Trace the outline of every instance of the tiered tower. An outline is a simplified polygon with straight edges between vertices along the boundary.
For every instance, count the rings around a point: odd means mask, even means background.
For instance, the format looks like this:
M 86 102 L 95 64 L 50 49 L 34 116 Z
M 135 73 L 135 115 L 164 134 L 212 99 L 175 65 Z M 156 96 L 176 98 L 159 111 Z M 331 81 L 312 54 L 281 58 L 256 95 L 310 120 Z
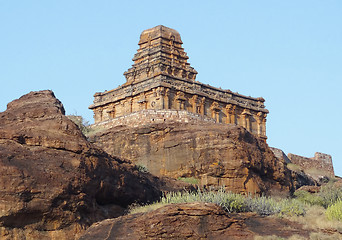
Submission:
M 183 42 L 181 40 L 180 34 L 176 31 L 161 25 L 150 29 L 143 31 L 140 37 L 139 45 L 140 47 L 135 55 L 133 59 L 134 63 L 132 67 L 128 71 L 124 73 L 127 81 L 125 85 L 132 84 L 154 77 L 161 75 L 180 78 L 187 80 L 194 81 L 196 77 L 197 71 L 193 69 L 187 61 L 188 57 L 183 48 L 182 47 Z
M 139 43 L 139 48 L 133 59 L 134 65 L 124 73 L 127 82 L 115 89 L 95 94 L 94 104 L 88 107 L 94 111 L 95 125 L 110 127 L 123 124 L 136 126 L 154 122 L 162 122 L 175 121 L 182 122 L 209 121 L 219 123 L 241 125 L 260 138 L 266 139 L 266 116 L 268 112 L 264 105 L 264 99 L 248 97 L 240 94 L 203 84 L 195 80 L 198 72 L 187 63 L 188 57 L 183 48 L 180 34 L 175 30 L 160 25 L 142 32 Z

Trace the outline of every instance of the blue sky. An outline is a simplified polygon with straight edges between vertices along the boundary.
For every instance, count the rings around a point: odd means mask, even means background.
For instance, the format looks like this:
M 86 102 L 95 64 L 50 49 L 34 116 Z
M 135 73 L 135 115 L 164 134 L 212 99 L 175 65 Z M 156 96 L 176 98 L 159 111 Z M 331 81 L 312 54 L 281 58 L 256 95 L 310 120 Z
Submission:
M 0 82 L 0 111 L 5 111 L 7 103 L 31 91 L 51 89 L 63 103 L 68 114 L 79 114 L 92 122 L 92 113 L 87 107 L 93 102 L 93 93 L 113 89 L 125 82 L 123 74 L 132 64 L 132 58 L 138 47 L 139 36 L 143 30 L 161 24 L 175 29 L 180 32 L 191 65 L 198 71 L 197 80 L 201 82 L 255 97 L 264 97 L 266 106 L 270 112 L 267 119 L 267 132 L 269 145 L 283 149 L 287 153 L 292 153 L 310 157 L 317 151 L 332 154 L 336 174 L 342 176 L 342 127 L 341 123 L 342 59 L 342 1 L 338 0 L 314 1 L 316 0 L 258 1 L 214 1 L 106 1 L 66 0 L 34 1 L 0 0 Z

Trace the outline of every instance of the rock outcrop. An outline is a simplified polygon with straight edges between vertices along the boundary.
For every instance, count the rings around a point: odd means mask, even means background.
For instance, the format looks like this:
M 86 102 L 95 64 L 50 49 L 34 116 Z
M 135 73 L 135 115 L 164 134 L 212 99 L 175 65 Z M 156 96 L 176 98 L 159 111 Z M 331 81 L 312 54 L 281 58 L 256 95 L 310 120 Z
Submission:
M 147 213 L 139 213 L 106 220 L 92 225 L 79 240 L 91 240 L 95 239 L 102 240 L 117 240 L 170 239 L 210 239 L 221 240 L 219 239 L 243 240 L 254 239 L 255 236 L 269 236 L 275 234 L 280 237 L 289 237 L 296 234 L 307 239 L 310 231 L 302 229 L 300 225 L 284 219 L 276 218 L 261 217 L 252 213 L 228 214 L 220 207 L 211 203 L 188 203 L 186 204 L 174 204 L 168 205 Z
M 160 176 L 167 176 L 175 178 L 182 177 L 196 177 L 202 185 L 211 186 L 223 185 L 234 192 L 243 193 L 247 192 L 256 193 L 266 193 L 273 190 L 290 192 L 293 187 L 290 171 L 286 167 L 286 163 L 276 158 L 268 146 L 263 140 L 258 138 L 242 127 L 231 124 L 221 124 L 199 122 L 195 124 L 189 123 L 176 123 L 150 124 L 138 127 L 120 126 L 98 132 L 89 139 L 110 154 L 122 158 L 130 160 L 137 164 L 145 166 L 153 174 Z
M 84 229 L 97 221 L 122 215 L 127 205 L 136 202 L 146 203 L 157 200 L 161 194 L 159 188 L 162 184 L 149 174 L 143 174 L 133 165 L 110 156 L 87 141 L 77 126 L 64 115 L 64 108 L 60 101 L 56 99 L 52 91 L 42 91 L 38 92 L 32 92 L 8 104 L 7 110 L 0 113 L 0 239 L 73 239 Z

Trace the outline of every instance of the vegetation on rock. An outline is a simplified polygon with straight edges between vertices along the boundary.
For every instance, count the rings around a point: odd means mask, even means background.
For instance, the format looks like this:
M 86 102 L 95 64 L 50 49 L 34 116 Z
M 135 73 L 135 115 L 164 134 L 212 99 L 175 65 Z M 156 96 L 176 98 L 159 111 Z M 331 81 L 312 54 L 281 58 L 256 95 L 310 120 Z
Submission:
M 328 219 L 332 220 L 335 219 L 341 221 L 342 221 L 342 199 L 340 199 L 340 200 L 331 205 L 327 208 L 326 214 L 328 218 Z
M 153 206 L 135 206 L 131 209 L 131 213 L 149 211 L 167 204 L 184 203 L 199 202 L 214 203 L 222 207 L 226 211 L 230 213 L 235 212 L 255 212 L 264 216 L 276 214 L 281 215 L 305 215 L 305 209 L 303 203 L 294 199 L 277 199 L 264 196 L 258 197 L 249 195 L 247 196 L 239 194 L 227 192 L 222 187 L 219 191 L 214 191 L 198 190 L 194 192 L 187 191 L 185 192 L 172 192 L 165 195 L 159 202 L 152 204 Z
M 316 193 L 310 193 L 306 191 L 302 191 L 300 190 L 295 192 L 294 194 L 296 198 L 297 199 L 302 202 L 309 205 L 318 205 L 327 208 L 332 205 L 334 204 L 341 199 L 342 199 L 342 188 L 337 188 L 332 184 L 334 183 L 329 183 L 321 187 L 320 191 Z

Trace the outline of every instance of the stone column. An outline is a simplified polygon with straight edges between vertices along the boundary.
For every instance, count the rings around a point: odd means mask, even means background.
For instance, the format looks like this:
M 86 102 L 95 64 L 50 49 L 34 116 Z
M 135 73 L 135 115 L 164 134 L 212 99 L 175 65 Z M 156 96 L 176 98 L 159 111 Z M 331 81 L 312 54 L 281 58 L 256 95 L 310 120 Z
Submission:
M 132 113 L 133 104 L 133 100 L 132 97 L 128 97 L 130 98 L 127 98 L 127 105 L 128 105 L 127 107 L 125 103 L 125 107 L 128 109 L 128 113 Z
M 215 122 L 220 122 L 219 115 L 220 110 L 221 110 L 219 105 L 216 101 L 214 102 L 213 102 L 210 108 L 211 109 L 211 113 L 212 113 L 211 117 L 217 121 Z
M 258 115 L 257 119 L 258 129 L 258 135 L 264 137 L 266 137 L 266 114 L 262 112 L 258 112 L 257 117 Z
M 103 109 L 101 108 L 96 108 L 98 109 L 94 110 L 94 117 L 95 123 L 101 122 L 102 120 L 102 115 Z
M 185 103 L 186 99 L 184 93 L 180 91 L 179 90 L 176 94 L 176 99 L 177 103 L 178 107 L 177 105 L 178 110 L 185 110 Z
M 196 95 L 194 95 L 191 99 L 190 103 L 192 104 L 192 112 L 194 113 L 198 113 L 197 110 L 197 100 L 198 96 Z
M 200 113 L 201 115 L 205 115 L 205 97 L 202 97 L 200 104 Z
M 236 120 L 235 111 L 236 106 L 231 104 L 227 104 L 226 107 L 226 116 L 227 114 L 226 123 L 229 124 L 236 124 Z
M 263 129 L 263 120 L 264 116 L 262 115 L 265 115 L 261 112 L 258 112 L 257 115 L 257 133 L 260 137 L 262 135 Z
M 251 131 L 251 123 L 250 118 L 251 114 L 249 110 L 245 109 L 244 110 L 241 114 L 243 117 L 243 127 L 244 127 L 249 131 Z
M 165 109 L 170 109 L 169 102 L 169 97 L 170 89 L 168 88 L 165 89 L 164 98 L 164 105 Z

